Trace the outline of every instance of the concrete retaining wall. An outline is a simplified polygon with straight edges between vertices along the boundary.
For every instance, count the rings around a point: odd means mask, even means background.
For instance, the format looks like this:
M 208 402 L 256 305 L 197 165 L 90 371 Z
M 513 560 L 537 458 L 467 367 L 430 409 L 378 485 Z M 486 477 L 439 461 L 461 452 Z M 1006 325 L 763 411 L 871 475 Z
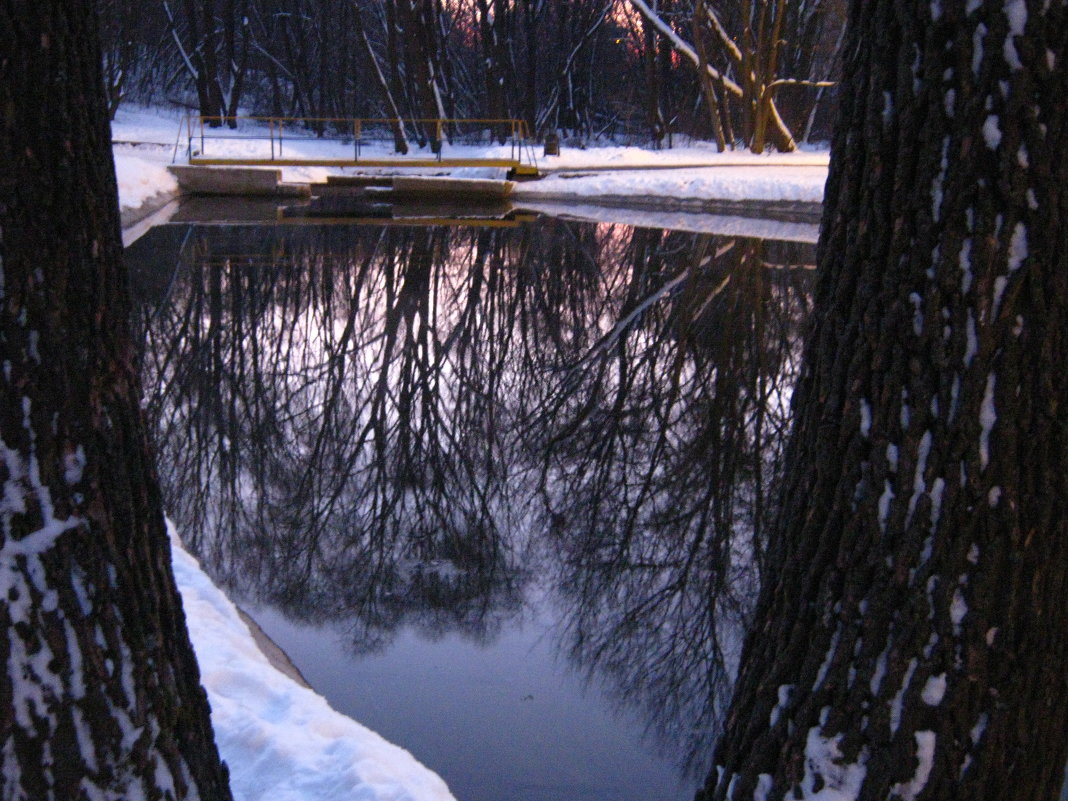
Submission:
M 301 188 L 281 183 L 281 169 L 269 169 L 238 167 L 229 168 L 176 165 L 167 168 L 176 177 L 182 194 L 199 195 L 278 196 L 298 196 L 303 193 Z

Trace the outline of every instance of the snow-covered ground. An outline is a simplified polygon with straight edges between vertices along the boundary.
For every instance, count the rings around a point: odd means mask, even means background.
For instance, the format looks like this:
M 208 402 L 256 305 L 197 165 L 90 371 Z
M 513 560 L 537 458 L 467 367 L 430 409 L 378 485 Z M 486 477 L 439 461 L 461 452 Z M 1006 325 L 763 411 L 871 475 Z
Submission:
M 323 698 L 277 670 L 259 648 L 233 604 L 184 549 L 171 528 L 173 564 L 202 678 L 211 705 L 213 726 L 221 755 L 229 767 L 235 801 L 455 801 L 444 782 L 407 752 L 331 708 Z
M 189 628 L 213 711 L 213 721 L 221 754 L 229 765 L 236 801 L 449 801 L 453 798 L 443 781 L 405 751 L 329 707 L 324 699 L 276 669 L 262 653 L 233 605 L 172 536 L 175 575 L 183 597 Z M 560 157 L 538 157 L 539 168 L 549 177 L 521 185 L 519 199 L 531 202 L 571 198 L 578 216 L 598 220 L 597 199 L 650 197 L 697 200 L 820 202 L 826 177 L 827 153 L 756 156 L 746 153 L 717 153 L 705 143 L 654 152 L 635 147 L 564 148 Z M 167 170 L 173 159 L 185 161 L 185 141 L 179 130 L 180 115 L 153 109 L 121 109 L 112 127 L 120 206 L 125 211 L 161 204 L 177 192 L 177 183 Z M 353 146 L 338 141 L 286 141 L 286 155 L 347 159 Z M 285 181 L 319 181 L 338 168 L 290 167 L 282 169 Z M 253 154 L 263 144 L 231 139 L 213 144 L 217 155 Z M 450 147 L 449 157 L 502 156 L 502 147 Z M 813 239 L 815 227 L 798 224 L 777 224 L 781 238 Z M 679 211 L 668 225 L 701 230 L 686 212 Z M 611 211 L 613 219 L 625 210 Z
M 721 154 L 711 153 L 705 156 L 704 161 L 713 163 L 702 166 L 695 164 L 680 168 L 648 167 L 644 169 L 581 168 L 551 173 L 541 180 L 518 185 L 516 195 L 518 199 L 580 198 L 584 200 L 619 197 L 661 199 L 670 203 L 685 204 L 706 201 L 751 201 L 821 203 L 827 173 L 826 156 L 823 164 L 804 163 L 812 154 L 797 154 L 799 158 L 783 159 L 739 166 L 732 165 L 733 158 L 720 158 Z M 643 151 L 646 156 L 655 158 L 658 154 L 652 151 Z M 723 157 L 733 157 L 738 154 L 727 153 Z M 592 151 L 580 151 L 585 155 Z
M 572 199 L 591 204 L 602 198 L 665 198 L 683 204 L 707 201 L 821 202 L 827 173 L 828 153 L 824 151 L 756 155 L 743 151 L 719 153 L 708 143 L 698 143 L 657 151 L 634 147 L 593 147 L 582 149 L 563 146 L 560 156 L 542 157 L 540 147 L 533 150 L 544 179 L 521 184 L 516 191 L 517 201 L 535 201 Z M 120 109 L 112 128 L 120 198 L 123 208 L 136 208 L 155 195 L 176 191 L 174 180 L 165 169 L 174 160 L 186 162 L 187 138 L 181 127 L 182 115 L 158 109 Z M 351 159 L 353 145 L 334 140 L 286 138 L 285 156 L 292 157 Z M 267 139 L 208 139 L 204 147 L 206 156 L 267 158 L 271 153 Z M 445 145 L 444 155 L 451 157 L 509 157 L 511 147 L 494 145 Z M 283 167 L 282 180 L 296 182 L 321 181 L 330 173 L 353 172 L 352 168 L 306 167 Z M 365 158 L 389 158 L 394 155 L 385 143 L 364 145 L 360 155 Z M 426 159 L 432 154 L 415 150 L 411 155 Z M 267 135 L 267 127 L 247 132 Z

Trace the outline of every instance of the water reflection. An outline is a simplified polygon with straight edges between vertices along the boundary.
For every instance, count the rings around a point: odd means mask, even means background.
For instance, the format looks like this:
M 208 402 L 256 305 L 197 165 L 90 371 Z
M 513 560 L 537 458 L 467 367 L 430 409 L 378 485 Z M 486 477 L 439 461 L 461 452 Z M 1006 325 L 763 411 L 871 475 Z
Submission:
M 685 763 L 705 758 L 728 687 L 741 629 L 755 588 L 792 379 L 797 366 L 796 336 L 806 314 L 811 246 L 625 227 L 546 221 L 514 229 L 420 227 L 280 228 L 166 226 L 137 244 L 129 257 L 141 295 L 144 378 L 168 505 L 213 573 L 236 591 L 309 621 L 344 621 L 357 652 L 383 648 L 406 625 L 433 636 L 457 630 L 480 642 L 489 639 L 545 590 L 562 613 L 561 647 L 581 669 L 611 686 L 621 704 L 643 709 L 665 748 Z
M 719 716 L 727 700 L 744 622 L 756 590 L 768 509 L 768 489 L 775 481 L 797 355 L 795 332 L 806 311 L 805 273 L 792 263 L 796 255 L 753 240 L 721 240 L 705 237 L 675 243 L 677 250 L 665 249 L 656 232 L 635 231 L 627 261 L 630 280 L 617 290 L 618 306 L 611 331 L 589 347 L 584 358 L 554 390 L 552 410 L 559 424 L 544 457 L 553 490 L 546 493 L 554 537 L 563 545 L 556 575 L 568 602 L 567 640 L 572 657 L 589 671 L 609 674 L 622 702 L 639 704 L 667 749 L 689 767 L 703 770 Z M 789 263 L 770 262 L 772 256 L 789 258 Z

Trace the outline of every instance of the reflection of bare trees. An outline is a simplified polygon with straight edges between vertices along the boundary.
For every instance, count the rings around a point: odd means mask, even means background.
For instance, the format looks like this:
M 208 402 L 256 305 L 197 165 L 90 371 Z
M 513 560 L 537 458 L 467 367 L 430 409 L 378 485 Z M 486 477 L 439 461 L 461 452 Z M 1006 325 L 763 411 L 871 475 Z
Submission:
M 482 412 L 496 406 L 474 403 L 468 365 L 493 363 L 494 338 L 472 336 L 486 321 L 466 310 L 449 284 L 476 271 L 485 247 L 474 241 L 453 253 L 443 231 L 387 229 L 361 232 L 340 257 L 304 245 L 288 251 L 283 240 L 266 246 L 232 231 L 227 242 L 199 234 L 184 255 L 188 273 L 148 328 L 149 412 L 157 424 L 169 502 L 193 539 L 192 545 L 227 570 L 230 582 L 280 603 L 296 614 L 323 617 L 353 616 L 365 628 L 356 638 L 366 646 L 405 619 L 415 618 L 430 628 L 453 624 L 477 634 L 517 602 L 519 566 L 506 535 L 517 523 L 499 465 L 507 464 L 502 442 Z M 448 257 L 454 268 L 436 269 Z
M 170 297 L 146 315 L 146 383 L 169 503 L 198 550 L 232 584 L 307 618 L 351 620 L 357 647 L 375 647 L 402 623 L 487 637 L 519 604 L 537 558 L 540 580 L 553 580 L 569 605 L 566 649 L 591 672 L 607 674 L 623 696 L 658 712 L 652 725 L 673 736 L 679 725 L 708 727 L 731 670 L 733 624 L 745 615 L 755 577 L 752 556 L 762 551 L 766 487 L 772 482 L 795 356 L 790 339 L 805 309 L 799 246 L 617 227 L 545 222 L 538 227 L 507 230 L 423 228 L 289 229 L 283 234 L 217 228 L 170 236 L 184 266 L 171 286 L 174 258 L 140 283 Z
M 741 630 L 755 588 L 767 514 L 766 491 L 775 478 L 796 354 L 791 338 L 805 309 L 804 273 L 767 259 L 797 257 L 780 245 L 774 255 L 759 241 L 669 236 L 639 231 L 629 243 L 629 271 L 604 318 L 614 321 L 564 374 L 546 408 L 556 430 L 545 458 L 544 493 L 555 542 L 562 546 L 562 585 L 570 601 L 567 648 L 591 672 L 607 672 L 625 700 L 645 706 L 652 726 L 687 762 L 704 757 L 722 703 L 726 701 Z

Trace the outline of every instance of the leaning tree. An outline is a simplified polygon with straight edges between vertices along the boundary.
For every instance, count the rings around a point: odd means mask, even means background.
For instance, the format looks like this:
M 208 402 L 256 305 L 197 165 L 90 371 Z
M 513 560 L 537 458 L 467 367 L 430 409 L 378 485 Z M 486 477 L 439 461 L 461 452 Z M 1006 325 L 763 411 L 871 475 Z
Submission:
M 1068 1 L 1057 0 L 853 0 L 850 5 L 840 120 L 834 141 L 820 249 L 816 313 L 795 398 L 795 425 L 765 582 L 742 658 L 735 694 L 701 799 L 1054 799 L 1063 780 L 1068 738 L 1068 392 L 1068 158 Z
M 90 0 L 0 0 L 0 465 L 0 595 L 0 662 L 0 796 L 11 801 L 85 798 L 230 799 L 227 776 L 214 744 L 207 705 L 173 577 L 158 488 L 139 408 L 140 390 L 128 326 L 129 304 L 122 262 L 116 190 L 93 4 Z

